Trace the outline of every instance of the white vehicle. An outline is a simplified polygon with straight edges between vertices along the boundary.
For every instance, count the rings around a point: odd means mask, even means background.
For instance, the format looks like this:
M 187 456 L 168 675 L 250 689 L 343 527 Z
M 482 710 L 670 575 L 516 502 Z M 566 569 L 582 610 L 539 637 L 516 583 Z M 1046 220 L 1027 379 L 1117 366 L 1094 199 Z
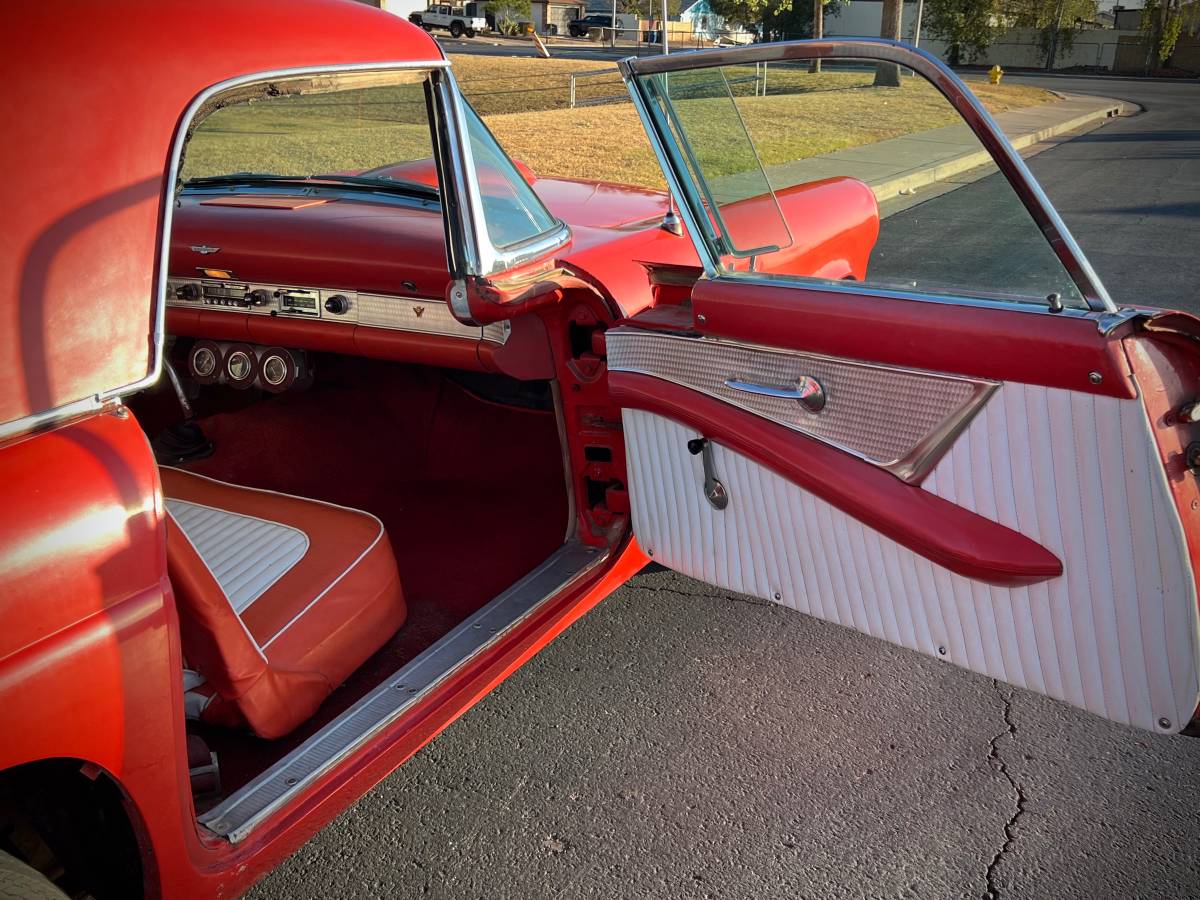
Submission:
M 451 35 L 456 38 L 465 35 L 470 38 L 487 27 L 486 19 L 481 16 L 469 16 L 462 7 L 457 7 L 446 4 L 435 4 L 420 12 L 415 12 L 409 16 L 410 20 L 429 31 L 438 28 L 448 29 Z

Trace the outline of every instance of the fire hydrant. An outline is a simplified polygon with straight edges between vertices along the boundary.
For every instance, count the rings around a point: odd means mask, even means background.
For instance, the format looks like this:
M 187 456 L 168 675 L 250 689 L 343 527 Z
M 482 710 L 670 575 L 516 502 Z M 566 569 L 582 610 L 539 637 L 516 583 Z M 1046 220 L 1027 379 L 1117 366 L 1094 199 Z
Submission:
M 997 85 L 999 84 L 1004 73 L 1000 66 L 998 64 L 994 64 L 988 71 L 988 77 L 990 84 Z

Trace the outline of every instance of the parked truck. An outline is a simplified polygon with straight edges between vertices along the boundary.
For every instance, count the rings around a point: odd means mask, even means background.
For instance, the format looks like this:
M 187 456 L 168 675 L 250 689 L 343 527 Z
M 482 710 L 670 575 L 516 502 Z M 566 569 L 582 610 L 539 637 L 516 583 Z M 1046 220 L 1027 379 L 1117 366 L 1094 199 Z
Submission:
M 412 13 L 408 19 L 428 31 L 439 28 L 448 30 L 453 37 L 457 38 L 462 36 L 473 37 L 488 26 L 484 16 L 471 15 L 462 7 L 458 7 L 447 4 L 436 4 L 430 6 L 424 11 Z

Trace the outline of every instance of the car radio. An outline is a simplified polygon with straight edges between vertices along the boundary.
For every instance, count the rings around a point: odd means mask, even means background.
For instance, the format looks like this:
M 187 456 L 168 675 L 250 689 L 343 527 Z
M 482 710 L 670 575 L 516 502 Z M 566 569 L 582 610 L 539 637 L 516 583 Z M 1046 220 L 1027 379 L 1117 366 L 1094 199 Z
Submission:
M 321 316 L 320 291 L 292 288 L 281 288 L 276 293 L 279 303 L 280 312 L 317 317 Z

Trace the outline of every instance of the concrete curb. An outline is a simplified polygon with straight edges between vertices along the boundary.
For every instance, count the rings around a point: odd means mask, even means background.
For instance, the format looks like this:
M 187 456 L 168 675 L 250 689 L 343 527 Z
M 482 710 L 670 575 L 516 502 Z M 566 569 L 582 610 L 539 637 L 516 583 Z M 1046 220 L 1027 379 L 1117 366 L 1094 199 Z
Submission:
M 974 152 L 966 153 L 902 175 L 878 182 L 869 182 L 879 203 L 951 178 L 969 170 L 991 162 L 991 155 L 984 149 Z M 1006 134 L 1016 150 L 1020 151 L 1058 135 L 1073 131 L 1091 123 L 1138 111 L 1140 107 L 1119 100 L 1104 98 L 1091 98 L 1084 95 L 1067 95 L 1064 99 L 1073 100 L 1094 99 L 1098 102 L 1095 108 L 1044 127 L 1015 134 Z

